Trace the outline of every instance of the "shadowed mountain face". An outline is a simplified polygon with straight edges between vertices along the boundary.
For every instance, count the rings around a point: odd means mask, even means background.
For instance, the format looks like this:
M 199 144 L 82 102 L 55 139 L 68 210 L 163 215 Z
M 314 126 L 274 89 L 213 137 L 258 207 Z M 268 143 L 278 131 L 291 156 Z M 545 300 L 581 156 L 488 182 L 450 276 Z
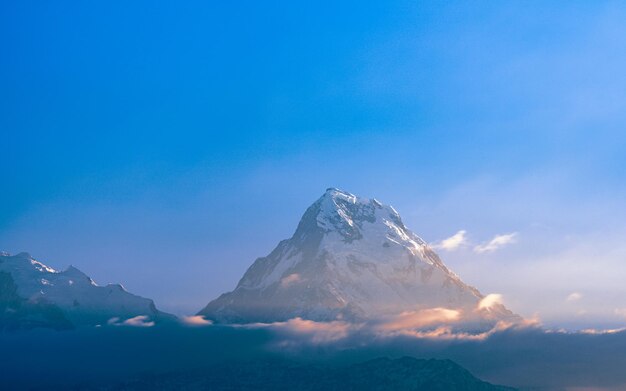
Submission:
M 373 199 L 365 199 L 331 187 L 305 212 L 293 236 L 283 241 L 266 257 L 257 259 L 247 271 L 233 292 L 224 294 L 207 305 L 199 314 L 218 322 L 229 323 L 240 323 L 281 321 L 295 317 L 323 321 L 339 319 L 358 321 L 431 308 L 447 308 L 457 310 L 473 322 L 493 323 L 500 319 L 519 319 L 501 305 L 479 310 L 479 303 L 483 296 L 478 290 L 462 282 L 459 277 L 449 270 L 428 244 L 405 226 L 396 210 Z
M 150 322 L 173 319 L 172 315 L 166 314 L 156 309 L 152 300 L 140 297 L 129 293 L 120 284 L 110 284 L 106 286 L 98 286 L 90 277 L 72 266 L 65 271 L 57 271 L 32 258 L 29 254 L 23 253 L 13 256 L 1 252 L 0 257 L 0 330 L 32 329 L 38 327 L 65 329 L 85 325 L 105 325 L 112 320 L 119 323 L 136 317 L 135 322 Z
M 107 391 L 188 390 L 329 390 L 344 391 L 348 390 L 371 391 L 399 390 L 414 391 L 513 391 L 513 388 L 493 385 L 476 378 L 469 372 L 457 364 L 449 360 L 421 360 L 408 357 L 397 359 L 380 358 L 358 364 L 337 368 L 314 365 L 299 365 L 281 361 L 270 361 L 222 364 L 200 370 L 145 377 L 114 386 L 99 388 Z
M 60 308 L 48 302 L 44 299 L 34 300 L 27 300 L 21 297 L 17 293 L 17 288 L 10 274 L 5 272 L 0 272 L 0 331 L 5 330 L 10 331 L 46 327 L 60 330 L 73 328 L 72 323 L 67 320 Z

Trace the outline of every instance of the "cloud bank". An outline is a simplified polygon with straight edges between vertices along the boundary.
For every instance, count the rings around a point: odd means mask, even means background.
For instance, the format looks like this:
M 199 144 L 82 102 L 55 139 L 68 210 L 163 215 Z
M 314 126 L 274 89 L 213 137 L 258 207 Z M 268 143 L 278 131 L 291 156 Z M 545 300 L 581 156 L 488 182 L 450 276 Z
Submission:
M 405 313 L 369 324 L 354 324 L 343 321 L 316 322 L 298 318 L 269 324 L 241 325 L 210 325 L 206 327 L 184 327 L 180 325 L 145 327 L 105 327 L 60 333 L 47 330 L 13 334 L 0 333 L 0 344 L 3 348 L 2 368 L 10 375 L 1 379 L 11 386 L 6 389 L 31 389 L 25 386 L 38 385 L 40 389 L 51 389 L 51 385 L 62 385 L 54 389 L 70 389 L 77 382 L 107 379 L 114 381 L 134 374 L 149 372 L 155 374 L 201 367 L 217 362 L 285 357 L 294 363 L 304 360 L 308 362 L 333 363 L 359 362 L 378 357 L 403 357 L 452 359 L 482 379 L 523 389 L 564 390 L 574 387 L 594 387 L 599 390 L 626 385 L 625 365 L 626 332 L 621 329 L 601 330 L 586 330 L 582 332 L 547 331 L 528 321 L 514 325 L 501 322 L 481 332 L 462 331 L 457 328 L 458 314 L 452 309 L 434 308 L 426 310 Z M 41 346 L 56 354 L 41 354 Z

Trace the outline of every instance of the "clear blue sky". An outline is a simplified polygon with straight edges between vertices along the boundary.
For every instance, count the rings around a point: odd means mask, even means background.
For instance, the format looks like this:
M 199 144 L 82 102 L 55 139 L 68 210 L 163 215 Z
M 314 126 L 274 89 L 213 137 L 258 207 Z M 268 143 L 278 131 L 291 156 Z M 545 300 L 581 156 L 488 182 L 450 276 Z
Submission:
M 18 2 L 0 4 L 0 184 L 0 249 L 11 252 L 27 251 L 55 268 L 76 265 L 100 282 L 122 282 L 132 291 L 155 299 L 161 308 L 179 313 L 194 312 L 223 291 L 232 289 L 249 264 L 291 234 L 305 208 L 331 185 L 395 205 L 410 228 L 435 243 L 465 229 L 466 244 L 441 254 L 454 270 L 485 293 L 502 293 L 508 306 L 527 316 L 536 313 L 547 321 L 589 324 L 601 319 L 612 324 L 624 324 L 626 260 L 626 183 L 626 7 L 621 2 L 382 2 L 376 5 L 365 2 L 183 2 Z M 516 242 L 485 254 L 473 250 L 499 234 L 515 233 Z

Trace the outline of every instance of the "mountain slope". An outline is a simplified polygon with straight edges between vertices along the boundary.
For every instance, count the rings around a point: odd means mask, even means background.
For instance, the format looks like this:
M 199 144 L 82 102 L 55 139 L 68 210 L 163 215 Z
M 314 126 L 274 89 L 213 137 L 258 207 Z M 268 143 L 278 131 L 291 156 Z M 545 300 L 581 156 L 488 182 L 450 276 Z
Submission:
M 479 291 L 461 281 L 459 277 L 449 270 L 427 243 L 407 228 L 393 207 L 385 205 L 374 199 L 362 198 L 334 188 L 330 189 L 306 210 L 293 236 L 283 241 L 266 257 L 257 259 L 244 275 L 233 292 L 223 294 L 198 313 L 217 322 L 232 323 L 267 322 L 280 321 L 296 317 L 324 321 L 337 319 L 364 320 L 431 308 L 448 308 L 461 311 L 465 316 L 489 322 L 516 316 L 501 305 L 478 311 L 478 304 L 483 297 Z
M 69 329 L 73 327 L 72 323 L 66 318 L 60 308 L 43 300 L 27 300 L 19 296 L 17 292 L 17 287 L 10 273 L 0 272 L 0 331 L 5 330 L 12 331 L 22 329 L 30 329 L 40 327 L 46 327 L 60 330 L 65 329 Z
M 157 310 L 152 300 L 131 294 L 118 284 L 99 286 L 90 278 L 75 267 L 71 267 L 64 271 L 57 271 L 32 258 L 29 254 L 23 253 L 13 256 L 0 252 L 0 325 L 0 329 L 20 329 L 38 327 L 47 327 L 60 329 L 84 325 L 105 325 L 114 318 L 119 322 L 139 316 L 146 316 L 141 321 L 161 321 L 175 318 L 173 316 Z

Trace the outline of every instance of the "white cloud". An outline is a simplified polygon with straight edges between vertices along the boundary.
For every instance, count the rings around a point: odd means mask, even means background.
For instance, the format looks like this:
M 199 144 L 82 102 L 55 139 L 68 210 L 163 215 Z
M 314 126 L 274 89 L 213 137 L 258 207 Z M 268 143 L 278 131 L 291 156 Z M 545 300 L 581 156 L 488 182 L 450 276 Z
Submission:
M 503 299 L 501 294 L 488 294 L 479 302 L 478 309 L 489 309 L 494 306 L 497 305 L 502 305 L 502 301 Z
M 181 320 L 185 325 L 192 326 L 208 326 L 213 324 L 214 323 L 210 320 L 205 319 L 203 316 L 197 315 L 195 316 L 186 316 L 181 319 Z
M 474 247 L 474 251 L 477 253 L 493 252 L 503 247 L 516 242 L 517 238 L 517 233 L 506 234 L 496 235 L 494 238 L 487 242 Z
M 466 230 L 459 230 L 457 233 L 450 237 L 432 245 L 432 247 L 436 249 L 440 249 L 448 251 L 452 251 L 456 250 L 462 246 L 467 244 L 466 234 Z
M 570 302 L 574 302 L 580 300 L 583 296 L 581 293 L 577 292 L 571 292 L 573 293 L 569 294 L 566 300 L 566 301 Z
M 120 318 L 116 317 L 109 319 L 107 322 L 108 325 L 119 326 L 146 327 L 151 327 L 155 325 L 155 321 L 150 321 L 149 317 L 144 315 L 140 315 L 132 318 L 127 319 L 120 323 Z
M 136 327 L 151 327 L 155 325 L 155 321 L 150 321 L 148 316 L 142 315 L 141 315 L 126 320 L 122 323 L 123 325 Z
M 626 328 L 606 329 L 596 329 L 590 328 L 588 329 L 584 329 L 579 331 L 578 333 L 583 334 L 601 335 L 602 334 L 611 334 L 620 333 L 626 330 Z

